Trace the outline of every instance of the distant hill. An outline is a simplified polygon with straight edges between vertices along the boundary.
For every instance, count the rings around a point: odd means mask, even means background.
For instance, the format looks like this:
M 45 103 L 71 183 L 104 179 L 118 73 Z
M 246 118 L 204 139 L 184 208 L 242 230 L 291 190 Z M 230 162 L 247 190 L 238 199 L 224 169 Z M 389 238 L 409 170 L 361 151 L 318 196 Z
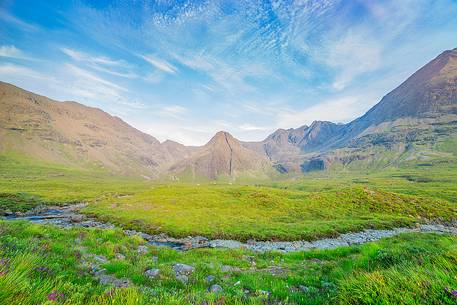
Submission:
M 175 152 L 170 153 L 169 144 L 161 145 L 157 139 L 132 127 L 117 117 L 112 116 L 99 109 L 85 106 L 75 102 L 57 102 L 42 96 L 31 93 L 4 82 L 0 82 L 0 151 L 21 153 L 43 161 L 59 163 L 74 167 L 89 168 L 101 168 L 121 174 L 141 174 L 156 178 L 162 168 L 175 161 L 179 154 Z
M 250 149 L 243 147 L 240 142 L 227 132 L 219 132 L 205 145 L 196 149 L 188 158 L 178 162 L 169 168 L 170 173 L 178 174 L 188 173 L 193 177 L 206 177 L 210 179 L 215 179 L 222 176 L 236 177 L 245 174 L 249 174 L 255 177 L 268 172 L 272 165 L 266 157 Z
M 101 168 L 118 174 L 146 176 L 152 178 L 176 178 L 186 176 L 192 179 L 200 177 L 211 179 L 226 177 L 233 179 L 246 175 L 254 177 L 267 176 L 274 170 L 279 173 L 297 173 L 317 170 L 375 168 L 394 166 L 411 162 L 427 162 L 432 159 L 444 160 L 455 157 L 452 150 L 442 148 L 457 143 L 457 48 L 444 52 L 420 69 L 394 90 L 383 97 L 381 101 L 361 117 L 347 124 L 338 124 L 322 121 L 315 121 L 309 126 L 305 125 L 295 129 L 279 129 L 260 142 L 240 142 L 226 132 L 218 132 L 206 145 L 199 147 L 190 147 L 168 140 L 162 143 L 153 137 L 135 129 L 120 119 L 95 108 L 88 107 L 75 102 L 58 102 L 26 91 L 9 84 L 0 82 L 0 153 L 18 153 L 40 160 L 84 168 Z

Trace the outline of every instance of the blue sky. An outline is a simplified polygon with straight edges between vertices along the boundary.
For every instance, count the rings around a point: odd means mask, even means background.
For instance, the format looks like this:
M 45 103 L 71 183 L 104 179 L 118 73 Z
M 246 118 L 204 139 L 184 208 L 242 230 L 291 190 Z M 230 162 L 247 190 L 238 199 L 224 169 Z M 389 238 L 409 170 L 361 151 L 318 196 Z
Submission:
M 416 70 L 443 51 L 457 47 L 457 0 L 451 0 L 315 1 L 41 1 L 19 1 L 1 0 L 0 5 L 0 79 L 58 100 L 73 100 L 102 109 L 123 119 L 135 127 L 162 140 L 169 139 L 192 145 L 204 144 L 217 131 L 225 129 L 241 140 L 260 140 L 276 129 L 296 127 L 318 120 L 347 122 L 362 114 Z

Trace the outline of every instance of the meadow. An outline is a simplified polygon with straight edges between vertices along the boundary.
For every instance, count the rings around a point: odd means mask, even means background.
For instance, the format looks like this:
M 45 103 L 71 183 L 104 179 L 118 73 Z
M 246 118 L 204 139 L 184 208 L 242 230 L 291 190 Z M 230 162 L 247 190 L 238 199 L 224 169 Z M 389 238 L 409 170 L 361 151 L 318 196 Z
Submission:
M 76 228 L 66 229 L 17 221 L 0 222 L 0 299 L 7 304 L 454 304 L 456 299 L 457 241 L 455 236 L 419 233 L 404 234 L 359 246 L 291 253 L 268 252 L 257 253 L 246 250 L 198 249 L 183 252 L 148 245 L 139 237 L 125 235 L 120 229 L 108 230 Z M 90 171 L 49 164 L 36 165 L 33 161 L 3 155 L 0 164 L 0 212 L 24 211 L 40 205 L 64 205 L 79 202 L 89 203 L 84 212 L 127 228 L 140 229 L 150 233 L 164 232 L 174 236 L 201 235 L 214 238 L 277 240 L 315 239 L 368 228 L 386 228 L 413 225 L 431 220 L 442 222 L 456 220 L 457 171 L 453 165 L 407 167 L 376 172 L 340 173 L 314 173 L 300 179 L 248 185 L 224 182 L 193 184 L 145 181 L 132 178 L 120 178 L 101 171 Z M 94 275 L 94 264 L 114 278 L 127 279 L 130 284 L 128 288 L 114 288 L 111 284 L 101 283 Z M 172 270 L 175 263 L 183 263 L 196 267 L 185 285 L 179 281 Z M 159 270 L 159 275 L 153 278 L 146 276 L 145 271 L 152 268 Z M 218 293 L 208 291 L 214 283 L 224 289 Z M 139 252 L 139 246 L 146 246 L 147 252 Z M 206 278 L 210 275 L 214 278 L 210 283 Z

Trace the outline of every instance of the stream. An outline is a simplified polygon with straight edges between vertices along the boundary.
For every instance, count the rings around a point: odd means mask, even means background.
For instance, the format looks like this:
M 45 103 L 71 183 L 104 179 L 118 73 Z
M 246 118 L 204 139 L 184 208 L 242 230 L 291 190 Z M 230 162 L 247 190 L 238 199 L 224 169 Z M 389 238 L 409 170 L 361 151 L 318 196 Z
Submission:
M 274 251 L 287 252 L 304 251 L 314 249 L 331 249 L 343 246 L 357 245 L 378 240 L 385 237 L 389 237 L 403 233 L 414 232 L 446 234 L 457 235 L 457 222 L 455 221 L 451 224 L 446 225 L 433 223 L 431 224 L 419 224 L 415 227 L 411 228 L 397 228 L 382 230 L 367 229 L 359 232 L 348 233 L 342 234 L 334 238 L 328 238 L 312 241 L 307 241 L 303 240 L 297 241 L 249 241 L 245 243 L 234 240 L 223 240 L 221 239 L 213 240 L 200 236 L 180 238 L 174 238 L 164 234 L 153 235 L 133 230 L 122 230 L 129 236 L 136 235 L 140 236 L 153 246 L 166 247 L 181 251 L 199 248 L 228 248 L 232 249 L 241 248 L 247 249 L 258 252 Z M 88 228 L 111 229 L 117 228 L 114 224 L 100 221 L 84 214 L 78 213 L 78 210 L 86 206 L 84 204 L 75 204 L 77 205 L 48 207 L 38 207 L 22 214 L 11 213 L 3 218 L 7 220 L 24 220 L 40 224 L 50 224 L 64 228 L 81 227 Z

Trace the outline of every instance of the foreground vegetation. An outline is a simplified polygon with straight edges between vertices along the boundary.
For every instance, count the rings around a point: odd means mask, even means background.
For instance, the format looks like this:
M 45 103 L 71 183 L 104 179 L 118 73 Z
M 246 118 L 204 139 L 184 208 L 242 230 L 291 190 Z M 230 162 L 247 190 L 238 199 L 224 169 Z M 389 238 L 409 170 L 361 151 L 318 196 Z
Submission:
M 146 254 L 137 253 L 138 246 L 144 241 L 137 237 L 128 237 L 118 230 L 78 229 L 61 229 L 20 222 L 0 222 L 0 300 L 6 304 L 263 304 L 267 303 L 298 304 L 455 304 L 456 298 L 452 293 L 457 288 L 455 278 L 457 271 L 457 238 L 448 236 L 429 234 L 406 234 L 357 247 L 348 247 L 331 250 L 283 254 L 279 253 L 258 254 L 240 250 L 202 249 L 182 252 L 161 248 L 149 247 Z M 84 259 L 89 253 L 107 258 L 102 264 L 109 274 L 130 279 L 131 287 L 116 289 L 108 285 L 100 285 L 89 272 L 91 266 Z M 195 267 L 187 285 L 177 280 L 171 266 L 176 263 L 185 263 Z M 215 276 L 214 282 L 223 288 L 223 292 L 213 293 L 208 292 L 209 283 L 204 279 L 209 275 Z M 143 274 L 149 267 L 161 270 L 159 276 L 152 280 Z M 223 266 L 231 266 L 225 273 Z

